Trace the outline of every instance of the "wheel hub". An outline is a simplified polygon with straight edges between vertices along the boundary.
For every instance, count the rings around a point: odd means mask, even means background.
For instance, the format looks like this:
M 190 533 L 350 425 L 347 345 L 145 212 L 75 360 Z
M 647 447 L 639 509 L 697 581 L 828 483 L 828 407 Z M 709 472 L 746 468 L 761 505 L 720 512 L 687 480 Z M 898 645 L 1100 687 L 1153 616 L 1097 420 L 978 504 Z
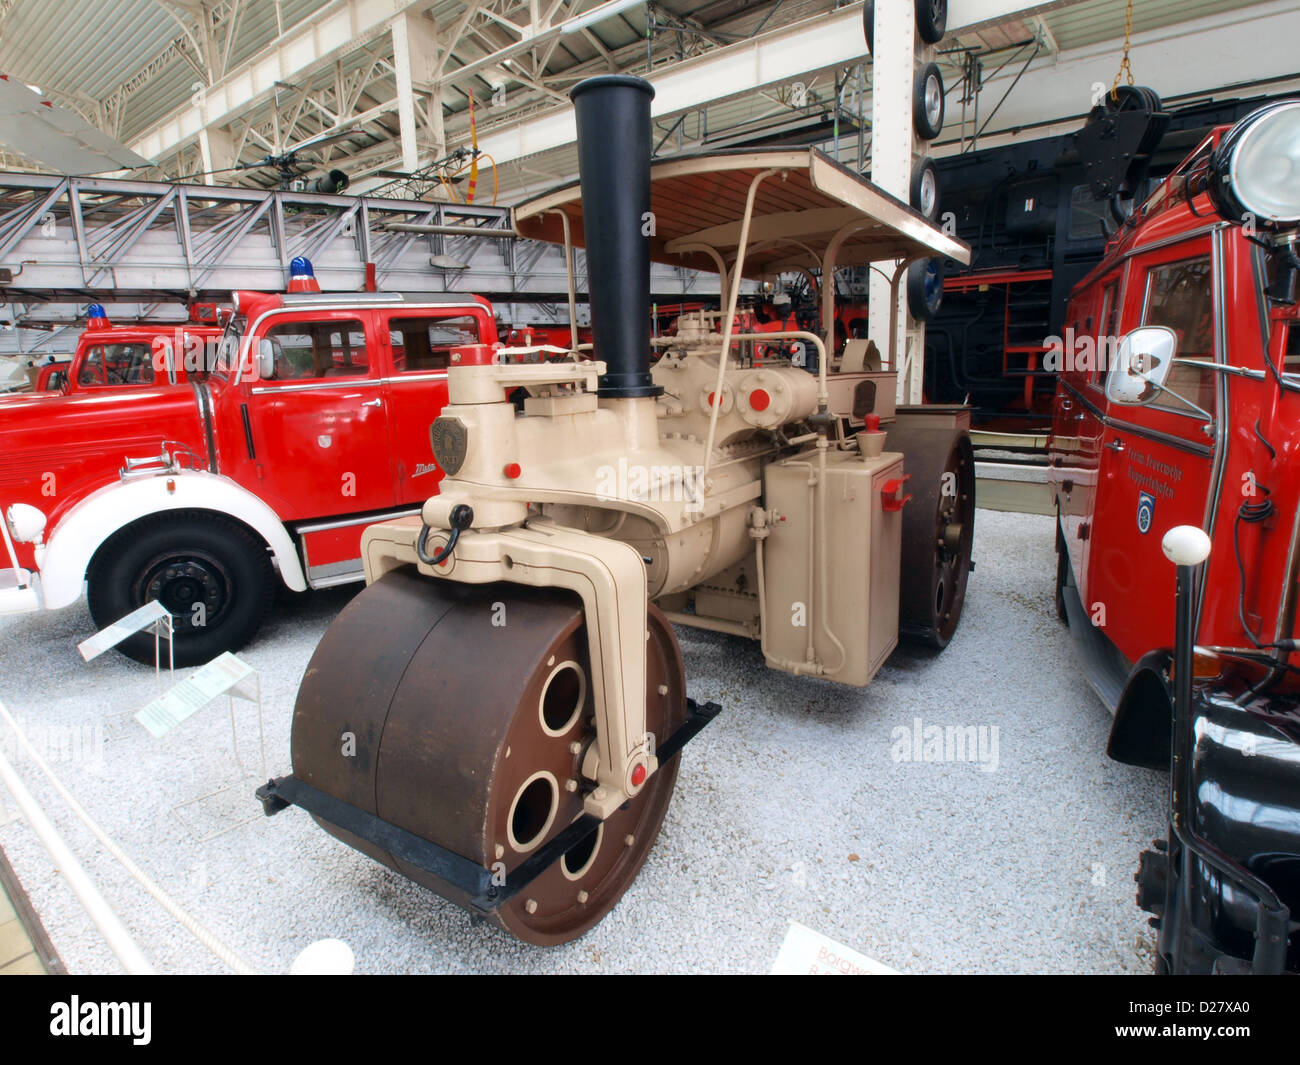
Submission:
M 230 576 L 215 559 L 203 555 L 157 560 L 146 567 L 139 598 L 141 603 L 157 600 L 173 615 L 173 625 L 176 630 L 199 628 L 213 624 L 221 614 L 229 599 Z M 194 607 L 202 603 L 202 614 Z

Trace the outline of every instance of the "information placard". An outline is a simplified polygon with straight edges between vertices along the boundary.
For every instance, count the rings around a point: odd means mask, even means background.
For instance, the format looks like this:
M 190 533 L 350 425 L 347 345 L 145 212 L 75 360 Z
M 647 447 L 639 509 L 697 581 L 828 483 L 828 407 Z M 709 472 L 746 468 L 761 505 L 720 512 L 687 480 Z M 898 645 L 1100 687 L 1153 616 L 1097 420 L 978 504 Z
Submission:
M 156 737 L 163 736 L 218 696 L 228 694 L 250 699 L 255 698 L 255 670 L 230 652 L 226 652 L 193 674 L 178 683 L 140 710 L 134 717 Z
M 167 609 L 157 600 L 152 600 L 98 632 L 78 645 L 78 649 L 85 661 L 89 661 L 115 646 L 127 637 L 143 630 L 169 616 Z
M 771 975 L 898 975 L 896 971 L 791 919 L 787 933 L 771 971 Z

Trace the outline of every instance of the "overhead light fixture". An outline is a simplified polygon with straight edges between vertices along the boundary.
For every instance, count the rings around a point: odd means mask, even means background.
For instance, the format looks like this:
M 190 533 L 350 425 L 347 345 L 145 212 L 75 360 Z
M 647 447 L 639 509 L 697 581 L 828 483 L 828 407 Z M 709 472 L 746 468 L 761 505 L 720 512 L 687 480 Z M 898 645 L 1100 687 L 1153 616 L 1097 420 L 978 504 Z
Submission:
M 311 191 L 327 194 L 340 194 L 346 190 L 350 182 L 348 175 L 340 169 L 331 169 L 311 184 Z
M 461 270 L 468 269 L 468 264 L 460 261 L 446 254 L 438 254 L 430 257 L 430 265 L 436 268 L 448 270 Z

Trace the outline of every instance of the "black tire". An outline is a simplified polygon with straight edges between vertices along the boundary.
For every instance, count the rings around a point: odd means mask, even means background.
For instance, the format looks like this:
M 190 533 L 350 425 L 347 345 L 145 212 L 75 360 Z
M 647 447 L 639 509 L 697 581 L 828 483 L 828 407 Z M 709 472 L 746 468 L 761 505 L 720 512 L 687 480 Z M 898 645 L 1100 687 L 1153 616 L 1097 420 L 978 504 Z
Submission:
M 101 629 L 156 597 L 172 612 L 175 639 L 174 661 L 177 666 L 203 665 L 223 652 L 242 648 L 259 629 L 273 602 L 276 580 L 264 542 L 244 526 L 221 516 L 195 510 L 150 516 L 112 535 L 95 554 L 87 573 L 89 610 L 96 626 Z M 147 631 L 129 637 L 117 646 L 126 656 L 147 664 L 154 663 L 154 636 Z M 166 639 L 159 643 L 160 658 L 167 662 Z M 193 608 L 201 599 L 205 605 L 202 613 Z
M 921 322 L 928 321 L 937 314 L 942 304 L 945 269 L 945 260 L 937 257 L 932 259 L 918 261 L 909 267 L 906 281 L 908 310 L 914 320 Z
M 916 22 L 918 34 L 926 44 L 936 44 L 943 38 L 946 28 L 947 6 L 946 0 L 916 0 Z
M 916 161 L 913 168 L 910 186 L 910 205 L 932 223 L 939 218 L 940 193 L 938 171 L 934 162 L 929 156 L 923 156 Z
M 938 43 L 943 37 L 946 28 L 947 0 L 916 0 L 916 21 L 918 34 L 925 43 L 932 44 Z M 874 55 L 874 0 L 865 0 L 863 7 L 863 30 L 868 52 Z
M 937 63 L 929 62 L 919 69 L 914 80 L 913 117 L 915 130 L 923 140 L 933 140 L 943 129 L 945 109 L 945 91 L 943 82 Z
M 1055 605 L 1058 619 L 1068 625 L 1068 614 L 1064 596 L 1064 592 L 1069 576 L 1069 568 L 1068 549 L 1061 531 L 1058 516 L 1056 533 L 1057 568 L 1055 594 Z

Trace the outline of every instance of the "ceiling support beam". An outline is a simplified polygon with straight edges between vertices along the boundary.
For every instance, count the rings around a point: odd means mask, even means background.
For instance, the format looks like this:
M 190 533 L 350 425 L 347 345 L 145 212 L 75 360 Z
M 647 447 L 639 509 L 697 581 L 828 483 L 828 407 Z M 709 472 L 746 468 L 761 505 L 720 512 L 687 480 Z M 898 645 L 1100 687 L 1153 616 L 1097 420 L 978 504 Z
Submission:
M 859 5 L 853 5 L 761 34 L 753 39 L 721 47 L 651 75 L 657 93 L 651 109 L 654 118 L 675 114 L 779 84 L 788 84 L 828 67 L 851 66 L 867 58 Z M 483 139 L 483 147 L 500 163 L 573 143 L 576 133 L 571 109 L 565 107 L 493 132 Z M 1055 8 L 1065 7 L 1082 0 L 1056 0 L 1048 3 L 1028 4 L 1023 0 L 951 0 L 948 23 L 950 33 L 999 21 L 1013 15 L 1022 17 Z M 514 45 L 447 73 L 454 80 L 506 58 L 522 45 Z
M 339 0 L 279 37 L 275 43 L 207 88 L 200 102 L 183 108 L 134 142 L 133 150 L 147 158 L 160 159 L 196 138 L 204 126 L 225 124 L 244 115 L 251 107 L 271 101 L 280 83 L 299 81 L 333 64 L 338 58 L 389 32 L 392 19 L 419 4 L 422 0 Z

